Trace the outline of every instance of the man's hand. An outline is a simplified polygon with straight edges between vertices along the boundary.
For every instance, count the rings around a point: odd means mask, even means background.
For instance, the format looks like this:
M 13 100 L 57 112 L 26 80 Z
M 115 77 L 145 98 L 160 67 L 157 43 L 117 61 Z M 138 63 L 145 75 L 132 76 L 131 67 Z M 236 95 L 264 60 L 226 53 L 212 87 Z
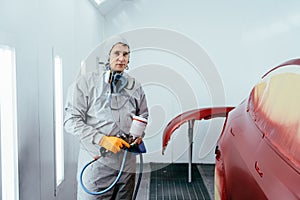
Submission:
M 130 146 L 127 142 L 120 138 L 113 136 L 103 136 L 99 144 L 101 146 L 110 151 L 114 153 L 118 153 L 123 147 L 124 146 L 128 148 L 130 148 Z

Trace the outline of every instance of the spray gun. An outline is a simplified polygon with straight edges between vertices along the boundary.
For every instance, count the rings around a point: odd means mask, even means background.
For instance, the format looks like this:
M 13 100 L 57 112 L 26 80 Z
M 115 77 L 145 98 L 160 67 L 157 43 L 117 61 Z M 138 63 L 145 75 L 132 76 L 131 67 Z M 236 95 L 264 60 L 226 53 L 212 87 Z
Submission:
M 126 160 L 127 152 L 132 152 L 140 155 L 140 170 L 134 193 L 132 199 L 135 200 L 137 196 L 137 194 L 141 181 L 143 169 L 143 160 L 142 153 L 146 153 L 146 149 L 143 140 L 140 144 L 136 144 L 136 140 L 141 137 L 143 136 L 147 123 L 147 119 L 138 116 L 134 116 L 132 124 L 129 132 L 130 134 L 129 136 L 125 134 L 119 135 L 118 136 L 130 144 L 130 148 L 126 148 L 125 151 L 122 163 L 117 177 L 111 185 L 105 189 L 97 192 L 91 191 L 85 187 L 82 180 L 85 169 L 91 164 L 97 160 L 101 157 L 105 156 L 108 151 L 105 148 L 101 147 L 100 150 L 100 154 L 101 156 L 96 157 L 90 162 L 85 165 L 81 171 L 79 179 L 80 180 L 80 184 L 83 190 L 89 194 L 94 195 L 98 195 L 103 194 L 112 189 L 115 184 L 117 183 L 120 178 L 125 165 Z
M 146 153 L 146 151 L 143 140 L 140 144 L 136 144 L 136 140 L 142 137 L 148 121 L 146 119 L 139 116 L 135 116 L 134 115 L 133 120 L 131 127 L 129 131 L 130 135 L 130 139 L 129 143 L 131 147 L 130 146 L 129 151 L 137 153 Z
M 137 140 L 143 136 L 147 123 L 147 119 L 143 118 L 139 116 L 134 116 L 133 119 L 130 130 L 129 129 L 129 134 L 124 134 L 124 133 L 116 135 L 116 137 L 118 137 L 130 144 L 130 148 L 125 148 L 124 150 L 135 153 L 146 153 L 146 149 L 143 140 L 142 142 L 138 144 L 137 141 Z M 109 151 L 103 147 L 101 147 L 100 150 L 100 155 L 102 156 L 106 156 L 106 155 Z

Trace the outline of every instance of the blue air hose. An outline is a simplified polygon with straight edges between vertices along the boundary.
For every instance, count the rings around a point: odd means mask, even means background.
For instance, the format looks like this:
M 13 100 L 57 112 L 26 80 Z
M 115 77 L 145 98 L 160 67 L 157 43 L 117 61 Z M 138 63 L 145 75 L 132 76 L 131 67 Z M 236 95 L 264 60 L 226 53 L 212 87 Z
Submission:
M 118 182 L 120 178 L 126 162 L 127 152 L 129 151 L 125 151 L 124 154 L 121 166 L 118 174 L 116 178 L 112 184 L 110 186 L 103 190 L 98 192 L 91 191 L 85 187 L 85 186 L 83 183 L 83 174 L 86 168 L 91 164 L 99 159 L 101 157 L 96 158 L 88 163 L 82 168 L 79 179 L 80 180 L 80 184 L 83 190 L 87 193 L 91 195 L 100 195 L 105 193 L 112 189 L 117 182 Z M 142 153 L 139 153 L 140 157 L 140 170 L 138 179 L 133 196 L 132 200 L 135 200 L 138 192 L 142 176 L 143 166 L 143 162 Z
M 143 158 L 142 153 L 139 153 L 140 159 L 140 168 L 139 175 L 136 185 L 134 193 L 132 200 L 135 200 L 136 199 L 139 188 L 141 182 L 143 169 Z

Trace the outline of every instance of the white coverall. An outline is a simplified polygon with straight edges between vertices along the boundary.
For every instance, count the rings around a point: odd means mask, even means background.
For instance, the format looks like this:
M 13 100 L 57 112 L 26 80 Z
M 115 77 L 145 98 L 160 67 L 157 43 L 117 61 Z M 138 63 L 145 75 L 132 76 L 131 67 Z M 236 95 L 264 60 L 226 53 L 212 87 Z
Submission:
M 148 110 L 145 95 L 140 83 L 123 71 L 123 77 L 127 79 L 127 85 L 118 93 L 112 93 L 109 81 L 109 71 L 105 72 L 92 72 L 78 78 L 77 80 L 69 89 L 65 107 L 65 112 L 64 127 L 66 131 L 79 137 L 80 141 L 80 148 L 78 162 L 78 175 L 85 164 L 92 160 L 94 156 L 99 155 L 99 143 L 104 135 L 111 136 L 115 136 L 122 133 L 129 134 L 129 130 L 131 125 L 133 116 L 141 116 L 148 119 Z M 115 180 L 123 158 L 124 150 L 119 151 L 121 152 L 115 154 L 110 151 L 106 156 L 99 159 L 87 168 L 84 174 L 83 181 L 87 188 L 92 191 L 100 191 L 106 188 Z M 128 152 L 125 166 L 121 177 L 115 187 L 105 194 L 93 196 L 84 192 L 78 183 L 77 200 L 83 200 L 106 199 L 131 199 L 133 193 L 135 182 L 136 159 L 134 155 Z

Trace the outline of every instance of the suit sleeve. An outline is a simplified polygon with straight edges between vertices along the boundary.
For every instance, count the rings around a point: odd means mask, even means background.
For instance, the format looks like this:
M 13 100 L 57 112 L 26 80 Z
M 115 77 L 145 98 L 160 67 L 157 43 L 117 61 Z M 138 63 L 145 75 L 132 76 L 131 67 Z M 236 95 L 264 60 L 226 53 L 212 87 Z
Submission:
M 147 103 L 146 96 L 142 87 L 140 87 L 139 90 L 140 98 L 138 104 L 138 108 L 137 115 L 144 118 L 148 119 L 149 114 L 148 109 Z M 143 138 L 145 135 L 145 131 L 142 136 Z
M 84 78 L 80 78 L 77 82 L 74 83 L 69 87 L 65 105 L 64 112 L 64 128 L 66 132 L 74 135 L 78 136 L 80 140 L 85 146 L 94 145 L 98 145 L 103 136 L 99 131 L 90 125 L 87 124 L 86 114 L 88 110 L 89 100 L 88 90 L 88 86 L 87 82 Z

